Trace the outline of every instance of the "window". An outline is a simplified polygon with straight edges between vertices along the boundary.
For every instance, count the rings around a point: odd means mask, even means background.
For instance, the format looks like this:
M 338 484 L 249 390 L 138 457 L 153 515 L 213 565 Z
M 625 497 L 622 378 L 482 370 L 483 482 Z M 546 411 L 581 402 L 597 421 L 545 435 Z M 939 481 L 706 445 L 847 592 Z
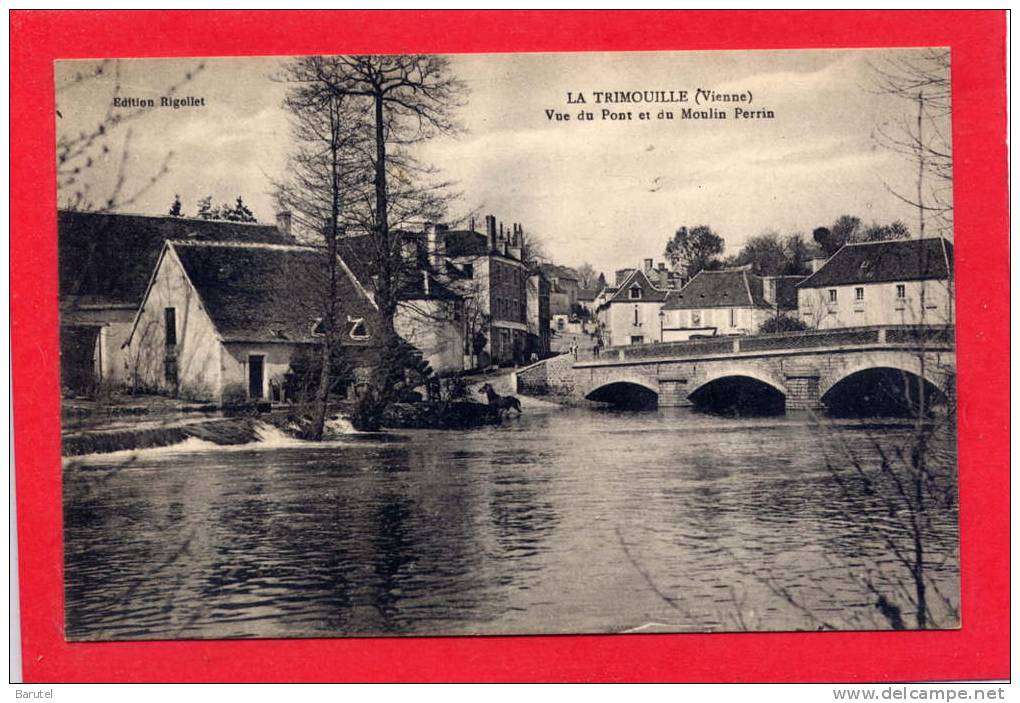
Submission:
M 348 315 L 347 320 L 350 325 L 350 330 L 349 334 L 352 339 L 367 339 L 370 338 L 364 323 L 364 318 L 353 318 Z
M 644 339 L 643 335 L 636 335 L 630 337 L 630 344 L 634 345 L 639 344 L 644 344 Z
M 837 303 L 837 289 L 828 289 L 828 299 L 830 304 L 834 304 Z
M 642 295 L 642 291 L 639 285 L 635 285 L 630 288 L 629 292 L 629 296 L 631 300 L 641 299 Z
M 905 284 L 896 284 L 896 300 L 905 300 L 906 296 L 906 291 Z
M 864 299 L 864 287 L 855 287 L 855 301 L 862 302 Z
M 736 309 L 732 308 L 729 311 L 729 323 L 730 327 L 737 327 L 737 320 Z
M 176 325 L 176 311 L 174 307 L 165 308 L 165 347 L 171 347 L 176 346 L 177 342 Z
M 633 321 L 634 326 L 638 326 L 641 324 L 640 319 L 640 308 L 637 304 L 634 307 L 634 323 Z

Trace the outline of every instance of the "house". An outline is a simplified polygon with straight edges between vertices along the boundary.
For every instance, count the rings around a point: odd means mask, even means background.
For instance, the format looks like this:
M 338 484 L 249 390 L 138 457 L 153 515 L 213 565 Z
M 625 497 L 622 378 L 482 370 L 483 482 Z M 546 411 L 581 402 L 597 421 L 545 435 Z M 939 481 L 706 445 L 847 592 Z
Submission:
M 571 268 L 550 263 L 544 263 L 540 265 L 541 272 L 550 280 L 550 313 L 554 320 L 560 315 L 567 320 L 574 316 L 578 300 L 578 295 L 580 288 L 579 275 Z
M 445 260 L 441 235 L 442 227 L 427 224 L 424 232 L 399 232 L 394 234 L 401 236 L 406 266 L 399 272 L 397 309 L 394 318 L 394 328 L 398 335 L 415 347 L 436 373 L 443 374 L 457 373 L 464 370 L 465 325 L 464 318 L 464 298 L 440 280 Z M 358 234 L 340 237 L 338 241 L 339 255 L 370 295 L 374 295 L 375 246 L 371 234 Z
M 619 288 L 607 285 L 600 290 L 596 295 L 592 303 L 595 317 L 596 335 L 606 343 L 609 337 L 609 313 L 610 307 L 609 302 L 613 297 Z
M 711 271 L 703 270 L 696 274 L 682 290 L 671 293 L 668 300 L 662 307 L 662 341 L 680 341 L 705 336 L 755 334 L 766 320 L 796 308 L 795 285 L 804 278 L 800 276 L 762 277 L 752 274 L 748 267 Z
M 124 346 L 151 275 L 167 241 L 225 241 L 290 244 L 290 213 L 281 213 L 275 225 L 171 217 L 59 210 L 57 216 L 58 264 L 62 384 L 77 394 L 90 392 L 99 384 L 124 384 L 128 382 L 128 365 Z
M 846 244 L 797 287 L 798 311 L 802 320 L 811 328 L 825 328 L 896 324 L 953 324 L 954 317 L 952 281 L 953 275 L 953 244 L 945 238 L 930 238 L 854 243 Z
M 323 336 L 322 322 L 326 305 L 323 294 L 328 277 L 327 256 L 321 247 L 259 243 L 170 241 L 164 243 L 125 341 L 131 383 L 137 387 L 190 398 L 222 402 L 243 399 L 283 400 L 290 366 L 300 353 L 316 353 Z M 341 261 L 337 298 L 343 326 L 340 342 L 354 368 L 363 367 L 378 326 L 377 311 L 369 295 Z
M 683 278 L 680 272 L 668 268 L 664 262 L 659 262 L 657 266 L 654 265 L 653 259 L 644 259 L 642 269 L 645 275 L 653 285 L 661 290 L 679 290 L 683 284 Z
M 491 215 L 486 215 L 486 234 L 472 230 L 442 230 L 443 254 L 446 264 L 446 281 L 452 290 L 465 298 L 465 354 L 468 367 L 518 363 L 528 359 L 528 308 L 527 301 L 529 272 L 524 260 L 525 246 L 523 227 L 515 223 L 509 231 Z
M 633 269 L 604 304 L 606 308 L 605 318 L 606 342 L 611 346 L 638 344 L 661 341 L 661 321 L 659 316 L 660 310 L 667 298 L 667 292 L 652 285 L 642 269 Z
M 527 352 L 529 361 L 534 357 L 545 358 L 550 352 L 551 345 L 550 282 L 540 270 L 533 269 L 528 277 L 526 294 L 527 306 L 528 345 Z
M 577 301 L 579 308 L 587 312 L 588 317 L 594 317 L 595 309 L 595 299 L 599 292 L 598 290 L 579 288 L 577 294 Z

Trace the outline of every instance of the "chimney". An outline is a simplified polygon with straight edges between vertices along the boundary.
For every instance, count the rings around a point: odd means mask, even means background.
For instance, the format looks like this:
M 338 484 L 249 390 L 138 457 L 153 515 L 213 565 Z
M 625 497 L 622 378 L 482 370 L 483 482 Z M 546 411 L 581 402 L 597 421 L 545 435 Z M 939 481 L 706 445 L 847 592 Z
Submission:
M 437 271 L 441 270 L 446 255 L 445 244 L 445 234 L 448 229 L 447 225 L 441 225 L 428 222 L 425 224 L 426 234 L 427 258 L 431 267 Z
M 490 249 L 495 250 L 497 246 L 496 229 L 496 218 L 492 215 L 485 215 L 486 230 L 486 234 L 489 240 Z
M 475 218 L 472 216 L 470 219 L 470 225 L 469 227 L 470 231 L 475 231 L 475 224 L 476 226 Z
M 277 228 L 285 237 L 292 238 L 292 213 L 288 210 L 281 210 L 276 215 Z
M 661 273 L 666 271 L 666 266 L 665 262 L 660 262 L 658 265 L 658 269 Z
M 652 270 L 653 264 L 653 259 L 649 258 L 645 258 L 643 262 L 643 270 L 646 274 Z
M 815 257 L 810 260 L 810 267 L 811 273 L 814 273 L 821 269 L 821 267 L 826 263 L 827 259 L 823 257 Z
M 512 234 L 509 243 L 509 256 L 518 260 L 523 260 L 522 235 L 522 226 L 517 223 L 512 223 Z

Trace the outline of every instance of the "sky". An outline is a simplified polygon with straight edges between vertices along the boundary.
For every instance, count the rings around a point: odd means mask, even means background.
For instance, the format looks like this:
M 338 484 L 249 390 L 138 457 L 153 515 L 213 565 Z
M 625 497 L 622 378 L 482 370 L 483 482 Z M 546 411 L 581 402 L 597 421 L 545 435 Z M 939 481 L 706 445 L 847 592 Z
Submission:
M 916 231 L 917 211 L 888 192 L 914 189 L 916 165 L 878 145 L 875 127 L 893 125 L 910 115 L 912 104 L 873 92 L 873 64 L 894 53 L 887 50 L 765 51 L 452 55 L 451 71 L 468 85 L 469 95 L 456 115 L 463 129 L 457 135 L 437 137 L 422 146 L 420 156 L 438 168 L 460 194 L 450 213 L 489 212 L 505 223 L 519 222 L 555 262 L 575 266 L 587 261 L 607 274 L 650 257 L 660 261 L 666 241 L 679 226 L 708 225 L 726 241 L 726 253 L 735 253 L 748 237 L 767 231 L 809 233 L 843 214 L 854 214 L 867 223 L 900 220 Z M 272 181 L 284 174 L 291 145 L 288 117 L 281 105 L 287 88 L 276 80 L 282 58 L 123 60 L 119 66 L 122 97 L 159 99 L 167 87 L 205 63 L 177 94 L 204 99 L 201 107 L 149 109 L 111 134 L 110 154 L 99 160 L 89 177 L 94 193 L 111 190 L 124 158 L 124 194 L 141 190 L 170 153 L 169 169 L 123 210 L 164 215 L 178 193 L 188 215 L 205 194 L 219 204 L 243 196 L 260 221 L 273 222 Z M 74 134 L 92 129 L 110 107 L 116 80 L 112 65 L 100 77 L 75 83 L 74 75 L 94 69 L 96 62 L 57 63 L 57 134 Z M 697 88 L 752 96 L 747 110 L 771 110 L 773 119 L 733 119 L 733 104 L 715 103 L 731 117 L 726 120 L 681 119 L 680 108 L 705 109 L 694 104 L 610 106 L 594 104 L 594 91 L 687 91 L 691 101 Z M 602 108 L 632 112 L 630 121 L 601 120 Z M 586 104 L 567 104 L 567 92 L 585 95 Z M 549 120 L 546 110 L 570 114 L 570 121 Z M 581 108 L 594 113 L 594 121 L 577 121 Z M 662 108 L 674 112 L 674 120 L 655 119 Z M 637 119 L 647 109 L 652 120 Z

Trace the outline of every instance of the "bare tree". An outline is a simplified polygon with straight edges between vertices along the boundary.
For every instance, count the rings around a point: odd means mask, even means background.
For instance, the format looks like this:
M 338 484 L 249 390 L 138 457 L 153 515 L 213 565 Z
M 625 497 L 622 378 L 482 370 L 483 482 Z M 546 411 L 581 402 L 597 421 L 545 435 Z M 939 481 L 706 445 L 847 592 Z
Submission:
M 404 283 L 403 275 L 407 268 L 407 253 L 401 231 L 394 229 L 394 205 L 402 201 L 405 220 L 409 211 L 432 215 L 441 204 L 441 187 L 421 188 L 420 177 L 425 170 L 407 147 L 437 135 L 457 131 L 453 113 L 465 95 L 465 85 L 451 75 L 447 58 L 430 55 L 407 55 L 402 56 L 342 56 L 329 59 L 333 71 L 329 81 L 329 89 L 340 97 L 360 99 L 368 105 L 372 135 L 372 150 L 366 155 L 372 171 L 371 207 L 367 209 L 365 219 L 374 237 L 373 288 L 380 317 L 379 359 L 362 404 L 370 415 L 378 415 L 391 400 L 401 374 L 402 345 L 396 333 L 394 323 Z
M 325 251 L 324 280 L 308 282 L 322 289 L 319 330 L 321 340 L 318 380 L 310 436 L 318 441 L 323 436 L 331 392 L 335 381 L 332 374 L 339 356 L 341 333 L 344 326 L 338 298 L 338 279 L 341 274 L 338 256 L 338 240 L 344 227 L 343 215 L 347 201 L 366 172 L 358 151 L 366 135 L 362 113 L 351 98 L 334 89 L 337 73 L 337 61 L 321 57 L 305 57 L 292 60 L 286 65 L 279 79 L 287 83 L 289 88 L 284 104 L 290 115 L 295 146 L 289 160 L 287 180 L 275 184 L 277 204 L 295 215 L 314 241 L 323 243 Z
M 917 167 L 915 188 L 911 191 L 886 184 L 886 188 L 898 199 L 918 210 L 918 235 L 923 238 L 931 225 L 938 234 L 951 236 L 953 219 L 952 186 L 951 106 L 950 54 L 948 49 L 930 48 L 922 51 L 898 54 L 872 64 L 874 75 L 874 92 L 899 98 L 910 105 L 898 119 L 875 126 L 874 137 L 880 145 L 911 160 Z

